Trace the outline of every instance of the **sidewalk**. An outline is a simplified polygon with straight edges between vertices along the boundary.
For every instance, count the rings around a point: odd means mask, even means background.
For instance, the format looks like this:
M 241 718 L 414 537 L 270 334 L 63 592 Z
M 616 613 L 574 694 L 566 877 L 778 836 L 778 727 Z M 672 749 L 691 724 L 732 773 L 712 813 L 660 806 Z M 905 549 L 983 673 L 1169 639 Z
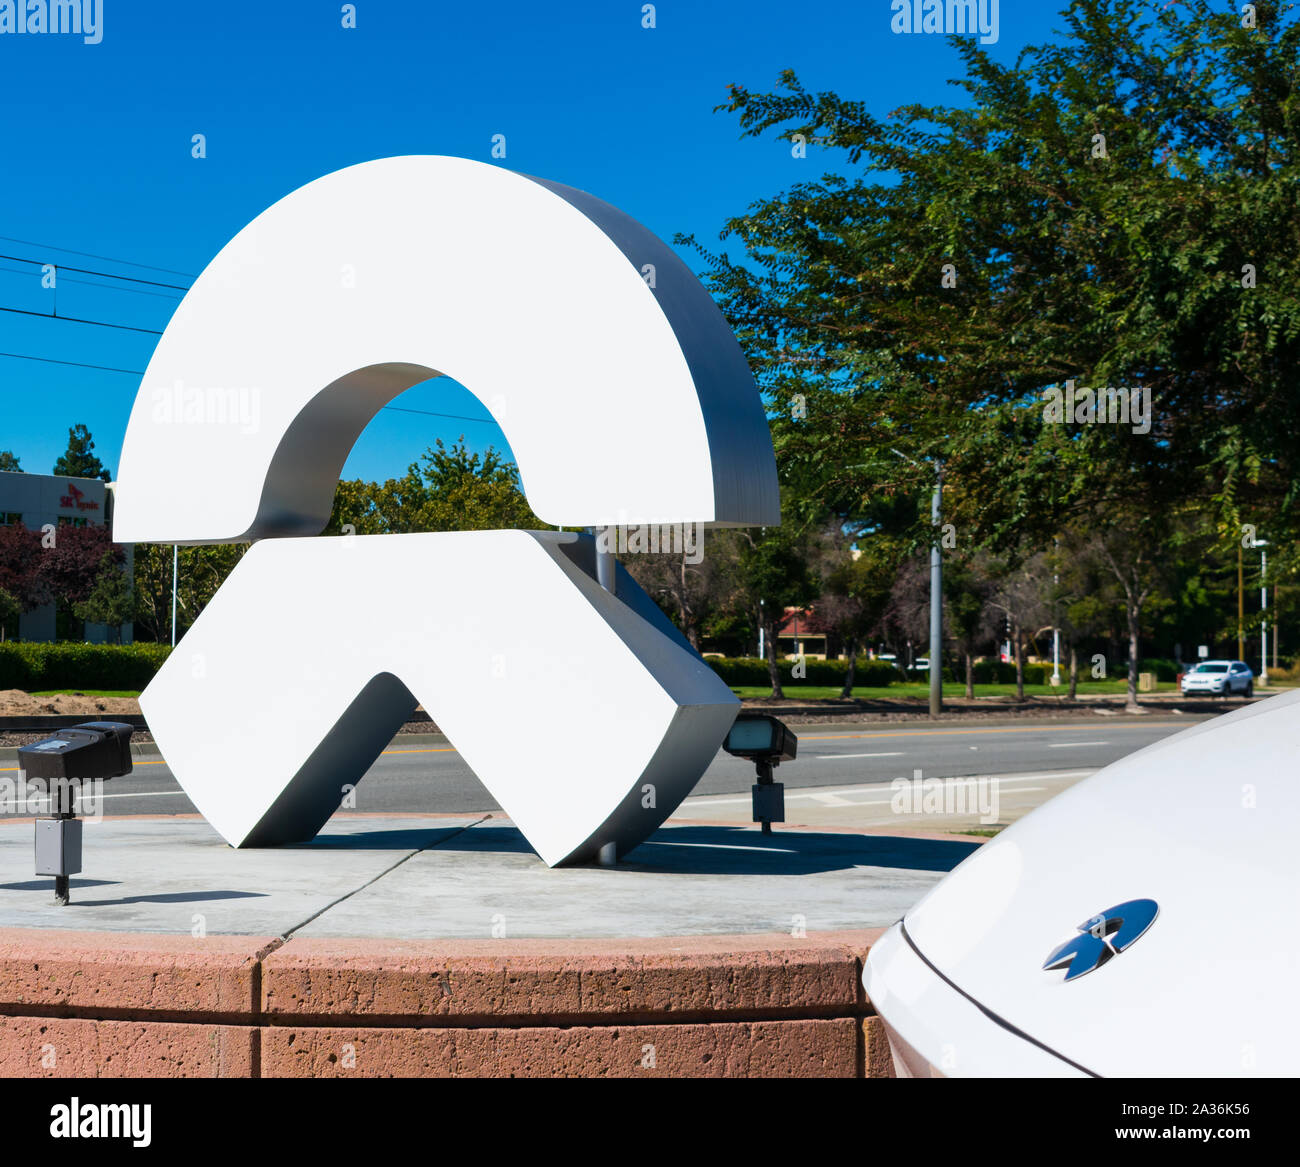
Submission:
M 748 822 L 748 799 L 744 808 L 728 804 L 729 820 L 670 822 L 616 867 L 546 868 L 504 816 L 375 815 L 340 812 L 311 844 L 267 849 L 231 850 L 197 815 L 108 819 L 85 826 L 84 871 L 71 880 L 72 903 L 62 908 L 52 905 L 52 880 L 33 876 L 31 819 L 0 823 L 0 926 L 175 934 L 210 933 L 418 939 L 647 937 L 874 928 L 890 924 L 981 841 L 976 839 L 899 836 L 782 828 L 766 838 Z

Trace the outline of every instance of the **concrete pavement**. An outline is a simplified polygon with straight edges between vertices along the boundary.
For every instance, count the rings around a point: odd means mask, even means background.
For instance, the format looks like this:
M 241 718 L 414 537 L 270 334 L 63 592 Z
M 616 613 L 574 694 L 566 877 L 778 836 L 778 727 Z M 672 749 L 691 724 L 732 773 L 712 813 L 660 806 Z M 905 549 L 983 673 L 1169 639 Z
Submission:
M 32 824 L 18 819 L 0 824 L 0 926 L 140 933 L 439 939 L 634 937 L 816 931 L 881 927 L 893 922 L 937 880 L 976 847 L 979 840 L 788 829 L 764 838 L 752 824 L 671 822 L 616 867 L 546 868 L 504 817 L 387 816 L 343 811 L 310 844 L 234 851 L 198 817 L 131 817 L 86 824 L 84 872 L 72 878 L 72 904 L 61 908 L 52 904 L 52 880 L 33 876 Z

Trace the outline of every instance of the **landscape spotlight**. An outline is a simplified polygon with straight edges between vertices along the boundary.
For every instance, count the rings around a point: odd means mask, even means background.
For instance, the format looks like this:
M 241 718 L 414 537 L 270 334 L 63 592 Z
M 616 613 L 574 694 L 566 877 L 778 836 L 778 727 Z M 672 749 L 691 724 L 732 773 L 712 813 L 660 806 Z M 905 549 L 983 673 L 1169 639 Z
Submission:
M 44 783 L 50 802 L 51 817 L 36 818 L 36 874 L 55 876 L 55 904 L 66 905 L 69 901 L 70 875 L 82 871 L 82 822 L 76 818 L 76 801 L 83 782 L 103 781 L 132 772 L 130 741 L 134 728 L 129 724 L 105 721 L 84 723 L 58 732 L 55 736 L 19 749 L 18 759 L 24 782 Z
M 751 760 L 756 764 L 758 781 L 752 788 L 753 806 L 753 820 L 762 824 L 762 834 L 771 834 L 771 822 L 784 822 L 784 785 L 773 781 L 773 767 L 796 757 L 798 737 L 782 722 L 773 716 L 755 713 L 740 713 L 723 743 L 723 749 L 730 754 Z

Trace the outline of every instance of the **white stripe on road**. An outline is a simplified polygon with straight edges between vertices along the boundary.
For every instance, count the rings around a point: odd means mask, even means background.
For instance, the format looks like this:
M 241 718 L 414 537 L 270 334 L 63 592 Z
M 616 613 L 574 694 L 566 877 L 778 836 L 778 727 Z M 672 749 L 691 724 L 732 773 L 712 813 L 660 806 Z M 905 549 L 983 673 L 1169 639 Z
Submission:
M 849 753 L 823 754 L 811 755 L 811 757 L 822 759 L 852 759 L 886 757 L 894 757 L 903 756 L 903 752 L 882 752 L 880 753 Z
M 968 776 L 938 779 L 946 783 L 971 785 L 981 782 L 998 781 L 999 788 L 1007 786 L 1018 786 L 1022 783 L 1085 777 L 1097 772 L 1093 769 L 1069 771 L 1058 771 L 1010 776 Z M 869 785 L 825 790 L 805 789 L 785 790 L 786 799 L 813 799 L 819 801 L 828 796 L 842 796 L 864 793 L 875 793 L 888 788 L 889 783 L 877 783 Z M 753 797 L 706 796 L 691 796 L 683 802 L 682 806 L 697 805 L 703 806 L 738 805 L 749 805 Z M 1023 788 L 1027 790 L 1043 790 L 1047 787 L 1032 786 Z M 871 803 L 857 801 L 849 805 L 868 805 Z M 891 802 L 893 797 L 879 801 Z
M 1090 741 L 1088 742 L 1060 743 L 1055 743 L 1049 744 L 1048 748 L 1072 748 L 1092 746 L 1103 746 L 1111 743 L 1104 741 Z

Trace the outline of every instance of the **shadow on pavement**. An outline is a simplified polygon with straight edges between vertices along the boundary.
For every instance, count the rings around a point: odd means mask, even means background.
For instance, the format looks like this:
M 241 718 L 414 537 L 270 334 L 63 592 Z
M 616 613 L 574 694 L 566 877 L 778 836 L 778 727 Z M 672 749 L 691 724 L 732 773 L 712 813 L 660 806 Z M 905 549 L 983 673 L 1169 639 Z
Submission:
M 804 875 L 864 867 L 937 872 L 948 872 L 982 844 L 973 842 L 805 831 L 780 832 L 764 837 L 758 830 L 724 826 L 667 826 L 629 853 L 610 873 L 745 875 Z M 514 853 L 532 855 L 531 849 L 514 827 L 485 825 L 473 828 L 436 847 L 438 852 Z
M 51 890 L 53 886 L 53 877 L 48 876 L 16 883 L 0 884 L 0 891 L 30 891 Z M 116 885 L 119 881 L 111 880 L 81 879 L 73 877 L 70 881 L 70 889 Z
M 145 903 L 181 903 L 250 898 L 263 898 L 270 893 L 262 893 L 239 891 L 221 891 L 197 892 L 163 893 L 133 896 L 110 900 L 88 900 L 72 899 L 72 907 L 103 907 Z M 71 889 L 75 891 L 78 883 L 74 882 Z
M 302 849 L 311 850 L 374 850 L 415 851 L 436 845 L 443 839 L 465 830 L 465 826 L 441 827 L 432 828 L 381 829 L 372 831 L 355 830 L 347 834 L 321 834 L 306 842 L 286 844 L 266 850 Z

